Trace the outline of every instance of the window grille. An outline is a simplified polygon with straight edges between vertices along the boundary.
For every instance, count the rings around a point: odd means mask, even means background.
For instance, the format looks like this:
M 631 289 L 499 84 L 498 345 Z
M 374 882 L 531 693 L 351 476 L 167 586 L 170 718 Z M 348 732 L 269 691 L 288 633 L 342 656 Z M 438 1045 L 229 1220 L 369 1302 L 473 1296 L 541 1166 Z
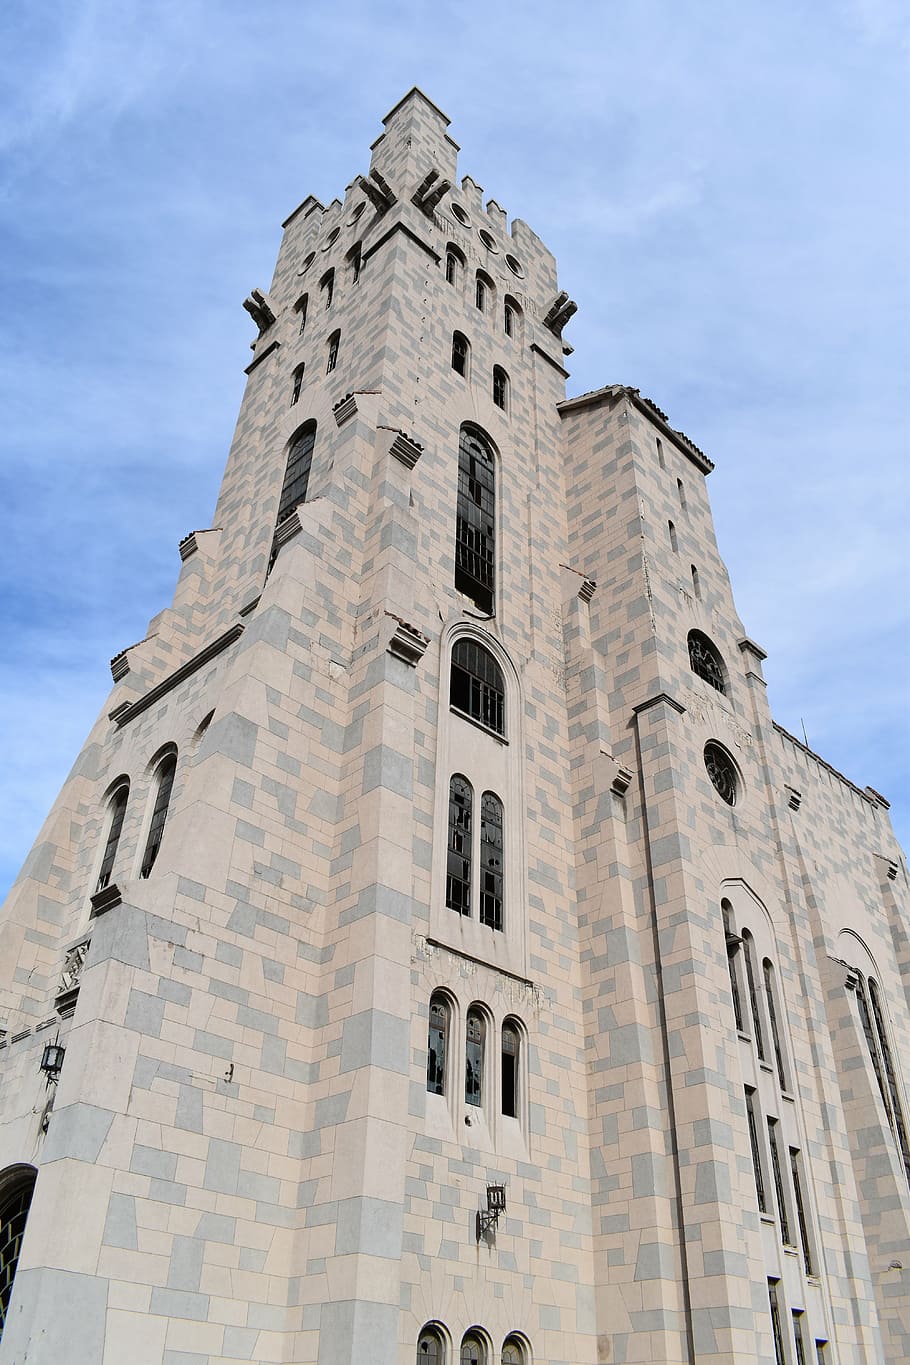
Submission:
M 476 1011 L 472 1010 L 467 1016 L 466 1039 L 465 1083 L 465 1100 L 468 1105 L 477 1106 L 482 1105 L 485 1025 L 482 1016 Z
M 525 1354 L 521 1346 L 514 1339 L 510 1339 L 504 1342 L 501 1359 L 502 1365 L 524 1365 L 525 1361 Z
M 110 823 L 96 890 L 101 891 L 109 885 L 124 821 L 130 785 L 125 784 L 116 791 L 110 805 Z
M 0 1204 L 0 1338 L 4 1328 L 35 1183 L 35 1171 L 29 1168 Z
M 432 1094 L 445 1095 L 446 1042 L 448 1030 L 449 1007 L 441 996 L 434 995 L 431 999 L 430 1006 L 428 1038 L 427 1091 Z
M 481 804 L 480 869 L 480 922 L 490 928 L 501 931 L 503 924 L 503 809 L 501 801 L 494 793 L 488 791 L 483 794 Z
M 495 569 L 495 460 L 491 446 L 476 433 L 463 428 L 460 434 L 456 529 L 455 587 L 472 599 L 479 610 L 489 615 L 493 613 Z
M 689 632 L 687 640 L 691 670 L 721 693 L 726 694 L 725 672 L 720 654 L 708 637 L 699 631 L 694 630 Z M 693 584 L 697 583 L 697 570 L 693 567 Z
M 451 778 L 449 802 L 449 827 L 446 887 L 446 906 L 467 917 L 471 916 L 471 872 L 473 791 L 470 783 L 463 776 L 456 774 Z
M 280 524 L 288 518 L 299 504 L 305 502 L 317 429 L 317 424 L 313 421 L 305 424 L 293 438 L 289 450 L 285 474 L 275 524 Z
M 725 803 L 732 807 L 736 804 L 737 790 L 737 775 L 735 766 L 731 758 L 721 746 L 710 741 L 705 747 L 704 754 L 705 766 L 712 784 Z
M 140 871 L 140 878 L 147 878 L 150 874 L 157 857 L 161 844 L 171 796 L 176 769 L 177 759 L 176 754 L 170 754 L 161 763 L 158 770 L 158 782 L 156 796 Z
M 503 673 L 495 659 L 482 645 L 470 638 L 461 638 L 455 644 L 452 653 L 450 688 L 450 705 L 455 709 L 500 735 L 504 735 L 504 720 L 505 698 Z
M 796 1365 L 807 1365 L 805 1350 L 805 1344 L 803 1332 L 803 1323 L 804 1313 L 801 1311 L 793 1310 L 792 1314 L 794 1334 L 794 1342 L 796 1361 Z
M 420 1334 L 417 1351 L 417 1365 L 443 1365 L 443 1355 L 439 1335 L 433 1330 L 425 1330 Z

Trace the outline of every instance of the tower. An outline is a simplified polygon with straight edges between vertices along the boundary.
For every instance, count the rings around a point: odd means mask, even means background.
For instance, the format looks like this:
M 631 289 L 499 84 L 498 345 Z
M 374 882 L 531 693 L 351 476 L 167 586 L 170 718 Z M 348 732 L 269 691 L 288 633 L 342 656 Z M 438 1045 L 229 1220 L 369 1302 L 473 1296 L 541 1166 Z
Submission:
M 460 1365 L 896 1361 L 907 1356 L 910 1174 L 902 1057 L 908 1055 L 906 871 L 879 794 L 853 785 L 771 720 L 758 647 L 740 623 L 715 539 L 705 483 L 712 462 L 637 390 L 616 384 L 566 401 L 562 330 L 573 311 L 544 243 L 457 170 L 446 116 L 414 89 L 387 116 L 368 171 L 327 207 L 308 197 L 287 220 L 273 281 L 245 301 L 259 335 L 212 525 L 183 539 L 175 599 L 112 664 L 114 688 L 4 908 L 0 1218 L 6 1286 L 0 1362 L 169 1365 L 223 1361 Z

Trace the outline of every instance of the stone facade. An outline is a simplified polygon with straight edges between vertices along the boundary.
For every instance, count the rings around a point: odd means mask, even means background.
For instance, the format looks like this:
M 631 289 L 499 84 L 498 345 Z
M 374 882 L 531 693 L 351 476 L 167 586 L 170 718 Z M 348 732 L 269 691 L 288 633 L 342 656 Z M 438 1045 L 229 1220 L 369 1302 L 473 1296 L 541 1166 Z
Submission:
M 310 197 L 288 218 L 273 281 L 245 304 L 260 331 L 212 525 L 183 540 L 175 599 L 112 664 L 114 688 L 7 901 L 2 920 L 0 1212 L 35 1184 L 0 1348 L 1 1365 L 219 1365 L 239 1361 L 333 1365 L 646 1363 L 876 1365 L 910 1358 L 910 1153 L 907 1149 L 910 951 L 906 870 L 880 794 L 859 789 L 771 720 L 762 679 L 763 651 L 745 635 L 717 549 L 705 482 L 712 463 L 636 390 L 616 385 L 566 401 L 562 326 L 572 312 L 546 246 L 457 169 L 446 117 L 415 89 L 387 117 L 368 172 L 327 208 Z M 455 572 L 456 544 L 493 566 L 486 588 Z M 45 1044 L 60 1039 L 66 1054 L 56 1081 L 40 1069 Z M 478 1228 L 490 1187 L 504 1187 L 505 1210 Z M 458 454 L 468 437 L 487 459 L 486 474 Z M 467 504 L 488 521 L 466 532 Z

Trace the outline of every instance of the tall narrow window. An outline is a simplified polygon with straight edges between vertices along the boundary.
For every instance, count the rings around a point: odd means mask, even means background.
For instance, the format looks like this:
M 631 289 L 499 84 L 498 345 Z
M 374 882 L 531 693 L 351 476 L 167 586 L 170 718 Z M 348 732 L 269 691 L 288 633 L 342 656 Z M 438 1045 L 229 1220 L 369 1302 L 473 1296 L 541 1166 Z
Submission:
M 518 1114 L 519 1057 L 520 1035 L 515 1025 L 507 1021 L 503 1025 L 501 1037 L 501 1111 L 504 1116 L 516 1118 Z
M 748 1127 L 758 1206 L 761 1213 L 767 1214 L 768 1210 L 760 1148 L 759 1133 L 755 1110 L 754 1089 L 745 1086 L 745 1098 Z
M 660 438 L 656 438 L 656 447 L 660 469 L 665 469 L 666 467 L 662 443 Z
M 742 937 L 751 1015 L 755 1042 L 759 1059 L 763 1061 L 765 1057 L 764 1040 L 761 1022 L 759 1001 L 756 987 L 753 956 L 753 942 L 752 937 L 748 930 L 744 930 Z
M 484 1060 L 485 1025 L 483 1017 L 477 1009 L 471 1009 L 468 1014 L 466 1024 L 465 1095 L 466 1104 L 477 1106 L 482 1105 Z
M 302 362 L 293 369 L 293 381 L 291 405 L 295 405 L 299 399 L 305 370 L 305 363 Z
M 768 1283 L 770 1311 L 775 1352 L 775 1365 L 787 1365 L 783 1340 L 780 1310 L 777 1286 L 780 1281 L 769 1279 Z
M 127 781 L 115 791 L 110 804 L 108 832 L 96 889 L 98 892 L 109 886 L 122 830 L 129 792 L 129 785 Z
M 467 779 L 457 773 L 450 780 L 448 847 L 447 857 L 446 906 L 467 917 L 471 916 L 471 874 L 473 789 Z
M 462 638 L 456 641 L 452 651 L 450 686 L 450 703 L 452 707 L 500 735 L 505 734 L 504 713 L 505 690 L 502 671 L 490 652 L 472 638 Z
M 449 1026 L 449 1007 L 443 995 L 434 992 L 430 1002 L 428 1037 L 427 1079 L 426 1086 L 428 1093 L 444 1096 L 448 1030 Z
M 515 334 L 516 320 L 516 316 L 514 308 L 511 302 L 507 299 L 504 305 L 504 331 L 507 336 L 511 337 Z
M 828 1365 L 828 1360 L 827 1341 L 822 1339 L 817 1339 L 815 1344 L 816 1348 L 816 1359 L 817 1365 Z
M 483 793 L 481 805 L 480 870 L 480 922 L 493 930 L 501 931 L 503 926 L 503 808 L 500 799 L 490 791 Z
M 699 600 L 701 599 L 701 592 L 699 575 L 697 567 L 693 564 L 691 567 L 691 572 L 693 587 L 694 597 Z
M 687 506 L 685 491 L 682 481 L 683 480 L 677 479 L 677 488 L 680 505 L 683 510 L 686 510 Z
M 778 1137 L 778 1121 L 770 1116 L 767 1121 L 772 1170 L 780 1222 L 781 1240 L 786 1245 L 792 1245 L 792 1239 L 787 1201 L 786 1196 Z
M 495 458 L 491 446 L 480 434 L 470 428 L 461 428 L 459 444 L 455 571 L 455 587 L 470 598 L 481 612 L 492 616 L 494 601 L 495 557 Z
M 140 871 L 140 878 L 147 878 L 150 874 L 157 857 L 161 844 L 171 796 L 177 761 L 176 752 L 167 755 L 158 767 L 156 796 Z
M 468 377 L 470 347 L 466 337 L 456 330 L 453 334 L 451 366 L 456 372 L 466 378 Z
M 877 984 L 870 976 L 868 980 L 869 995 L 877 1038 L 884 1066 L 884 1072 L 890 1098 L 891 1121 L 893 1130 L 907 1177 L 910 1183 L 910 1151 L 896 1076 Z
M 363 261 L 362 258 L 362 243 L 358 242 L 349 252 L 347 256 L 347 260 L 350 271 L 352 285 L 358 283 L 362 270 Z
M 671 548 L 674 552 L 678 552 L 678 544 L 677 535 L 674 523 L 671 519 L 668 523 L 668 534 Z
M 475 303 L 477 308 L 482 312 L 487 310 L 492 300 L 493 290 L 492 281 L 485 275 L 481 271 L 476 274 L 475 287 Z
M 305 501 L 306 497 L 317 428 L 316 421 L 309 421 L 302 426 L 292 439 L 289 449 L 286 469 L 275 524 L 280 524 L 287 519 L 299 504 Z
M 779 1029 L 775 998 L 775 994 L 772 965 L 769 959 L 763 959 L 763 973 L 766 1001 L 771 1033 L 780 1085 L 783 1091 L 787 1091 L 787 1083 L 784 1065 L 783 1050 Z
M 332 373 L 335 369 L 337 364 L 340 342 L 340 331 L 336 331 L 329 337 L 327 349 L 326 374 Z
M 301 336 L 304 334 L 306 326 L 308 309 L 308 294 L 303 294 L 297 301 L 294 307 L 299 316 L 299 327 L 298 331 Z
M 460 1365 L 486 1365 L 486 1355 L 482 1343 L 472 1334 L 463 1339 L 460 1356 Z
M 464 258 L 459 250 L 451 244 L 447 247 L 445 261 L 445 277 L 448 284 L 455 286 L 460 285 L 462 272 L 464 265 Z
M 698 630 L 693 630 L 688 633 L 687 644 L 691 670 L 722 694 L 726 694 L 725 672 L 723 663 L 719 652 L 709 638 Z
M 722 917 L 725 936 L 725 945 L 734 1011 L 735 1026 L 738 1032 L 744 1032 L 744 1023 L 736 960 L 742 940 L 732 929 L 732 907 L 728 899 L 724 899 L 721 903 Z
M 492 396 L 494 404 L 504 411 L 508 411 L 509 381 L 507 373 L 501 366 L 493 366 Z
M 791 1147 L 789 1151 L 790 1168 L 801 1246 L 806 1273 L 811 1276 L 814 1272 L 812 1252 L 801 1174 L 801 1167 L 799 1150 Z
M 857 973 L 856 995 L 863 1031 L 881 1096 L 889 1123 L 893 1123 L 890 1101 L 885 1082 L 884 1074 L 873 1031 L 871 1015 L 866 992 L 865 979 Z
M 334 269 L 330 269 L 325 274 L 320 282 L 320 287 L 322 294 L 324 309 L 327 311 L 332 307 L 334 295 L 334 278 L 335 274 Z
M 796 1365 L 807 1365 L 803 1327 L 804 1312 L 799 1310 L 793 1310 L 792 1314 L 793 1322 Z
M 34 1187 L 36 1175 L 34 1168 L 25 1167 L 21 1169 L 21 1175 L 12 1177 L 11 1182 L 6 1184 L 6 1191 L 0 1200 L 0 1338 L 4 1328 Z

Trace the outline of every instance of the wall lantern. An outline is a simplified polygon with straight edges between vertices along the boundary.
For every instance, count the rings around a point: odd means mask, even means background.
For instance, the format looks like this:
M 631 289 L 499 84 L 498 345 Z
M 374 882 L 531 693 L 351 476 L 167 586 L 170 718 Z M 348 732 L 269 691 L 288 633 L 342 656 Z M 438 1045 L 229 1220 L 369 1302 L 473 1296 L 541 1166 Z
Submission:
M 487 1185 L 487 1209 L 478 1211 L 476 1215 L 476 1241 L 480 1241 L 482 1237 L 488 1237 L 496 1228 L 500 1214 L 506 1210 L 505 1185 Z
M 61 1070 L 65 1053 L 65 1047 L 58 1042 L 45 1044 L 40 1063 L 40 1068 L 46 1075 L 48 1084 L 57 1081 Z

